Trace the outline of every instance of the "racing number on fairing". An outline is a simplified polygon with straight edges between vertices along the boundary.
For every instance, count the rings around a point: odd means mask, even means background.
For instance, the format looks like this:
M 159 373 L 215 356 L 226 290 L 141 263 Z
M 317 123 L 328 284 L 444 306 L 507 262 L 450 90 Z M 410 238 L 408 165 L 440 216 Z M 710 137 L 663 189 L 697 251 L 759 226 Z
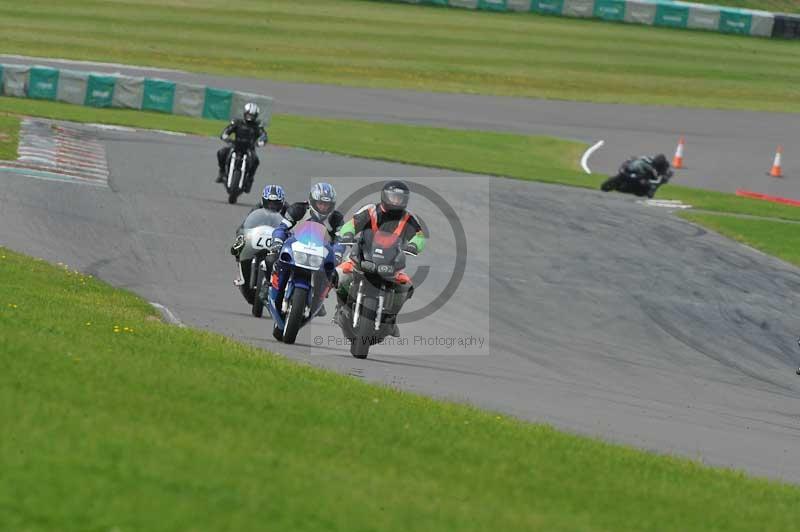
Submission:
M 263 234 L 259 236 L 257 241 L 254 247 L 258 249 L 263 249 L 269 246 L 272 238 Z

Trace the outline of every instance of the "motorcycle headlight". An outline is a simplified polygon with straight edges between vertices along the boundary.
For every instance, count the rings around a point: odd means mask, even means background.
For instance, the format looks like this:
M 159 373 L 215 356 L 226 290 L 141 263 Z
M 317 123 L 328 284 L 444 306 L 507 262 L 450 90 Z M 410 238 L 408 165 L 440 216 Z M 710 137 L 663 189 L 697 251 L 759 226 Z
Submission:
M 362 260 L 360 264 L 361 269 L 365 272 L 370 273 L 375 272 L 376 268 L 376 264 L 373 262 L 365 260 Z
M 379 265 L 377 269 L 379 274 L 388 274 L 393 273 L 394 269 L 392 265 Z
M 317 269 L 322 265 L 323 258 L 317 255 L 309 254 L 303 252 L 295 251 L 294 255 L 296 265 Z

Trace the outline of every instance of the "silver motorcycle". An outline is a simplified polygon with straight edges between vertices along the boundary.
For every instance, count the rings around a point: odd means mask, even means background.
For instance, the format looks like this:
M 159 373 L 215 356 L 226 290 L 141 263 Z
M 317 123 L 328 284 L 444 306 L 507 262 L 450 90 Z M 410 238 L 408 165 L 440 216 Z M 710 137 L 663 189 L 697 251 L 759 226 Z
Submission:
M 251 306 L 251 311 L 254 317 L 262 317 L 264 304 L 258 295 L 262 285 L 266 280 L 271 265 L 264 264 L 268 257 L 274 229 L 283 221 L 283 217 L 278 213 L 258 208 L 249 214 L 238 231 L 234 247 L 239 249 L 237 266 L 239 275 L 234 283 L 240 290 L 245 299 Z

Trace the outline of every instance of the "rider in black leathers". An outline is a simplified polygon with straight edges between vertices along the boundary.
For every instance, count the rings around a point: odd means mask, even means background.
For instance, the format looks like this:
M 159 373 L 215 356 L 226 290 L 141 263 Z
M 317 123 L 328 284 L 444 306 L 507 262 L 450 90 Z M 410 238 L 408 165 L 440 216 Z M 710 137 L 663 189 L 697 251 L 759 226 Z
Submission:
M 245 182 L 245 192 L 250 193 L 255 173 L 260 163 L 259 159 L 255 152 L 256 146 L 261 147 L 268 143 L 268 134 L 258 118 L 260 110 L 255 103 L 247 103 L 244 108 L 243 118 L 233 120 L 222 132 L 220 136 L 222 140 L 231 143 L 217 151 L 219 170 L 216 182 L 220 183 L 224 181 L 228 157 L 235 144 L 248 151 L 249 157 L 249 166 Z
M 653 198 L 657 189 L 668 182 L 673 175 L 669 162 L 663 154 L 659 154 L 653 157 L 641 157 L 629 159 L 622 164 L 617 174 L 603 183 L 601 187 L 603 191 L 617 190 L 621 192 L 633 193 L 638 196 L 645 196 Z

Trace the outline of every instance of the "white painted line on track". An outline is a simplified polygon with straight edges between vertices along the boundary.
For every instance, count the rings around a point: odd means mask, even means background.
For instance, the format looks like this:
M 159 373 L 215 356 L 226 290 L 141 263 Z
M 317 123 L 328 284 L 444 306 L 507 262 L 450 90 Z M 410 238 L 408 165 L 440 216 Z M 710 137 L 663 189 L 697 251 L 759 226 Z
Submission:
M 0 171 L 11 175 L 15 175 L 45 181 L 65 183 L 70 183 L 93 186 L 103 188 L 109 188 L 107 182 L 105 181 L 87 179 L 87 178 L 29 168 L 0 165 Z
M 134 128 L 122 126 L 107 124 L 89 123 L 87 126 L 96 128 L 104 130 L 118 131 L 129 132 L 134 132 L 138 131 Z
M 105 130 L 126 132 L 139 133 L 143 132 L 148 133 L 157 133 L 174 136 L 184 137 L 189 135 L 185 133 L 162 130 L 144 129 L 140 129 L 123 126 L 90 123 L 85 125 L 96 128 Z
M 185 327 L 185 326 L 170 309 L 163 305 L 159 303 L 155 302 L 150 302 L 151 305 L 160 311 L 166 320 L 170 323 L 179 327 Z
M 581 159 L 581 165 L 584 170 L 588 175 L 592 173 L 588 165 L 588 161 L 592 154 L 599 149 L 605 144 L 605 140 L 600 140 L 592 146 L 585 151 Z
M 663 200 L 647 199 L 649 200 L 640 201 L 638 202 L 650 206 L 677 209 L 688 209 L 693 207 L 687 204 L 683 204 L 681 200 Z

